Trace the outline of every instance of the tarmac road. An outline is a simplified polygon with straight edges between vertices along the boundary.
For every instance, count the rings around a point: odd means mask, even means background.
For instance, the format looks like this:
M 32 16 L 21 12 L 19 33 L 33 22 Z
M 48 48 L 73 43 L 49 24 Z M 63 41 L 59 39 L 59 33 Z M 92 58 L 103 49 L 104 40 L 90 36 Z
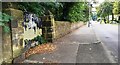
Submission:
M 96 23 L 92 24 L 92 25 L 96 34 L 99 38 L 102 43 L 104 43 L 104 44 L 108 49 L 109 50 L 111 55 L 113 56 L 115 61 L 118 62 L 118 25 L 116 24 L 103 24 Z

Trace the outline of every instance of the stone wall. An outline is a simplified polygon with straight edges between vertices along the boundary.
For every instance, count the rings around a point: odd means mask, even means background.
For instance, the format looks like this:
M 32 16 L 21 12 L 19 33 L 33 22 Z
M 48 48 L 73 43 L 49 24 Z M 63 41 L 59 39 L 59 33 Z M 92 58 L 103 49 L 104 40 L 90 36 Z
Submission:
M 59 38 L 66 34 L 70 31 L 71 25 L 71 23 L 62 21 L 55 21 L 55 39 Z
M 83 22 L 72 23 L 65 21 L 55 21 L 55 39 L 57 39 L 64 36 L 65 35 L 78 28 L 81 26 L 85 25 L 84 24 Z
M 70 30 L 72 31 L 79 28 L 80 27 L 86 24 L 81 21 L 80 22 L 76 22 L 71 24 L 71 29 Z

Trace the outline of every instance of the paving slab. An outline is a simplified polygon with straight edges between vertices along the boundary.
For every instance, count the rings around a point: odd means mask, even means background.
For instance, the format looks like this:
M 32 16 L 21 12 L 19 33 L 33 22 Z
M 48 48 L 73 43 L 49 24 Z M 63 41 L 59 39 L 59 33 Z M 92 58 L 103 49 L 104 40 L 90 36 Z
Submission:
M 77 57 L 76 60 L 77 58 L 76 62 L 79 63 L 110 63 L 110 61 L 106 53 L 106 52 L 101 44 L 100 43 L 98 44 L 80 44 L 79 47 L 77 55 Z

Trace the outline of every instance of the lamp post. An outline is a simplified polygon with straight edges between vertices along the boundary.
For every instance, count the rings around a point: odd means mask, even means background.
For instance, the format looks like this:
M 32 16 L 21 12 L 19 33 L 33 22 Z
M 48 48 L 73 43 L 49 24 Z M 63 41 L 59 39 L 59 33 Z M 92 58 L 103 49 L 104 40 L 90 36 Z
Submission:
M 88 27 L 90 27 L 91 22 L 90 24 L 91 17 L 90 19 L 91 15 L 90 17 L 91 12 L 91 8 L 92 4 L 90 2 L 88 3 L 89 7 L 89 16 Z

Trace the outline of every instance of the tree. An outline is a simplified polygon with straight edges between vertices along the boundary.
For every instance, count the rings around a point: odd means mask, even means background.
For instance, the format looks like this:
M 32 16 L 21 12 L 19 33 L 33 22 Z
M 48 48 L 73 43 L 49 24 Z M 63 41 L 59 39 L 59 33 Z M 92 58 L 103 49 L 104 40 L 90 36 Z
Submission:
M 77 3 L 70 4 L 68 4 L 72 6 L 68 9 L 66 10 L 68 10 L 67 13 L 68 11 L 67 15 L 66 20 L 73 22 L 84 21 L 84 22 L 88 21 L 89 15 L 88 9 L 89 11 L 89 9 L 87 4 L 83 2 L 75 2 Z
M 31 12 L 37 14 L 38 16 L 42 16 L 47 15 L 46 12 L 48 12 L 48 11 L 52 13 L 54 16 L 55 20 L 59 20 L 70 21 L 87 21 L 88 19 L 89 14 L 88 16 L 88 10 L 89 10 L 88 6 L 86 2 L 20 2 L 18 3 L 17 4 L 19 9 L 25 11 Z
M 18 2 L 20 3 L 16 3 L 18 4 L 18 8 L 21 10 L 34 13 L 39 16 L 45 15 L 44 14 L 45 10 L 44 12 L 45 8 L 38 3 L 40 2 Z
M 118 8 L 119 7 L 118 2 L 114 2 L 113 5 L 113 12 L 114 14 L 118 14 L 119 11 Z
M 108 23 L 109 21 L 109 15 L 112 15 L 112 11 L 113 7 L 112 3 L 108 2 L 105 2 L 101 4 L 97 13 L 98 16 L 101 17 L 106 18 L 104 17 L 108 16 Z
M 120 14 L 120 6 L 119 8 L 120 4 L 120 1 L 115 1 L 113 4 L 113 8 L 114 6 L 113 10 L 113 14 L 118 15 Z M 118 24 L 120 22 L 119 19 L 120 21 L 120 16 L 118 16 L 118 22 L 117 20 Z
M 50 11 L 55 17 L 55 19 L 59 19 L 61 18 L 57 16 L 61 16 L 61 11 L 62 13 L 61 9 L 62 11 L 62 3 L 56 2 L 20 2 L 22 3 L 18 3 L 18 5 L 19 9 L 25 11 L 26 9 L 26 11 L 34 13 L 38 15 L 39 16 L 47 15 L 46 14 L 46 12 Z

